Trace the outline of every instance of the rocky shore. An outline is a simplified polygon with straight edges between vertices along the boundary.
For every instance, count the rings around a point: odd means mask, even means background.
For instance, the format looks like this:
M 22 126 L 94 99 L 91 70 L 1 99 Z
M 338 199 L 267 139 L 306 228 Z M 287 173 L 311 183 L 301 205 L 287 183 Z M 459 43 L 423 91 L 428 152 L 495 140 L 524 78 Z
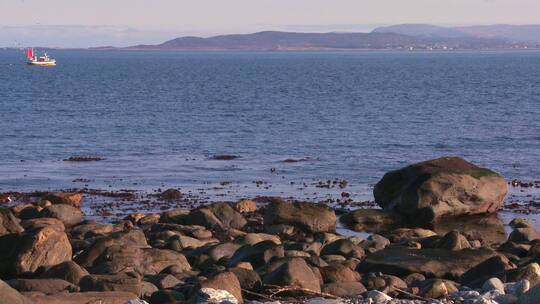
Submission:
M 7 196 L 6 207 L 0 208 L 0 303 L 293 303 L 414 303 L 527 304 L 540 303 L 540 232 L 529 220 L 517 218 L 511 222 L 512 232 L 506 237 L 503 223 L 496 217 L 508 192 L 508 185 L 504 178 L 490 170 L 478 167 L 459 158 L 447 157 L 416 164 L 387 173 L 374 188 L 374 196 L 379 208 L 353 210 L 346 213 L 323 204 L 268 197 L 172 209 L 183 195 L 176 189 L 164 190 L 158 198 L 167 211 L 151 213 L 134 212 L 112 223 L 87 219 L 83 213 L 86 196 L 79 192 L 42 193 L 13 202 Z M 335 230 L 342 225 L 362 233 L 354 236 L 341 235 Z

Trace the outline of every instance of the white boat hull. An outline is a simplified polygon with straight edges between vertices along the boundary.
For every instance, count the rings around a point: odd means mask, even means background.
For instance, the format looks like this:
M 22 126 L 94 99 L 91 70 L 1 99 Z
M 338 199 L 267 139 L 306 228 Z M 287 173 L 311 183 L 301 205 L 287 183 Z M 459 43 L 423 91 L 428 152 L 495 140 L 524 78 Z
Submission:
M 30 65 L 37 66 L 56 66 L 56 61 L 54 60 L 50 60 L 52 61 L 28 61 L 29 66 Z

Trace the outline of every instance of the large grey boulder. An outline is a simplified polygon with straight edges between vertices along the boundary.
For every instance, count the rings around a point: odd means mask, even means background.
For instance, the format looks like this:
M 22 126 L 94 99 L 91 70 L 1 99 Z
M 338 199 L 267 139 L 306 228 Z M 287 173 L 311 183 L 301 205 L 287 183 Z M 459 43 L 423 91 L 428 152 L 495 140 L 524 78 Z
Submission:
M 375 201 L 384 209 L 403 215 L 417 223 L 433 222 L 442 217 L 493 213 L 500 209 L 503 205 L 504 198 L 508 191 L 508 185 L 503 177 L 489 169 L 481 168 L 458 157 L 444 157 L 411 165 L 404 168 L 389 172 L 377 183 L 374 189 Z

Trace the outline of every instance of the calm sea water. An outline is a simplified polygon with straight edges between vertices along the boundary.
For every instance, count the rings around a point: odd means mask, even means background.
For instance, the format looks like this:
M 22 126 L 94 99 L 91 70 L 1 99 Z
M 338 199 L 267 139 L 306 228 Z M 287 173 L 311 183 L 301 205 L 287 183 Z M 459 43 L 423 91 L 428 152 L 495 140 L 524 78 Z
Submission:
M 462 53 L 188 53 L 55 51 L 50 53 L 60 62 L 56 68 L 38 68 L 26 66 L 21 52 L 0 50 L 0 191 L 53 189 L 71 187 L 150 189 L 161 186 L 172 186 L 196 189 L 226 181 L 235 186 L 220 195 L 273 194 L 277 192 L 287 195 L 314 194 L 318 188 L 299 190 L 299 184 L 337 178 L 348 180 L 354 193 L 370 198 L 370 187 L 387 171 L 414 162 L 446 155 L 458 155 L 499 172 L 509 179 L 540 179 L 540 52 Z M 74 163 L 61 160 L 74 155 L 104 156 L 106 161 L 87 163 Z M 231 154 L 241 156 L 237 161 L 217 161 L 207 159 L 214 154 Z M 309 161 L 285 164 L 284 159 L 300 159 L 308 157 Z M 254 181 L 269 182 L 267 188 L 254 186 Z

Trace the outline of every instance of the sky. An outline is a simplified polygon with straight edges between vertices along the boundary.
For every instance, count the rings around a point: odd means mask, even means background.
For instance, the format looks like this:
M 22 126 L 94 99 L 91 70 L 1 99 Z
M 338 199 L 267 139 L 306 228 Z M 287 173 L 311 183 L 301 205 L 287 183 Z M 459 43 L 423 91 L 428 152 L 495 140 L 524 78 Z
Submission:
M 113 45 L 118 46 L 138 44 L 159 43 L 179 36 L 190 35 L 207 36 L 232 33 L 245 33 L 267 30 L 318 32 L 331 31 L 369 31 L 376 26 L 407 23 L 427 23 L 441 25 L 520 24 L 540 24 L 540 0 L 152 0 L 0 0 L 0 46 L 32 45 L 74 47 Z

